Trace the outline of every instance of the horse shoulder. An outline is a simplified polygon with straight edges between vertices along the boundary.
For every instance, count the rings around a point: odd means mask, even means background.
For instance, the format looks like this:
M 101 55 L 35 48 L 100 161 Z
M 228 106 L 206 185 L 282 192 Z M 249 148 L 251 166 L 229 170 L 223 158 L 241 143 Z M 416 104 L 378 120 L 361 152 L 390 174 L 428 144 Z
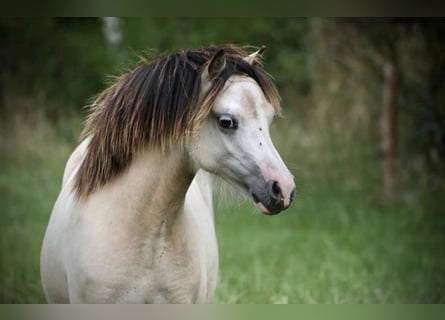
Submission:
M 88 138 L 84 139 L 72 153 L 68 159 L 65 168 L 62 181 L 62 186 L 64 187 L 70 181 L 71 181 L 75 174 L 83 159 L 88 145 L 90 141 L 90 140 L 89 136 Z
M 69 184 L 73 178 L 83 158 L 90 139 L 87 138 L 74 150 L 68 159 L 65 168 L 62 180 L 62 186 L 60 192 L 52 210 L 43 241 L 41 255 L 41 270 L 42 284 L 46 297 L 49 302 L 54 302 L 65 303 L 69 301 L 68 292 L 66 261 L 65 261 L 67 249 L 70 245 L 66 235 L 70 232 L 71 219 L 74 208 L 72 198 L 73 196 Z

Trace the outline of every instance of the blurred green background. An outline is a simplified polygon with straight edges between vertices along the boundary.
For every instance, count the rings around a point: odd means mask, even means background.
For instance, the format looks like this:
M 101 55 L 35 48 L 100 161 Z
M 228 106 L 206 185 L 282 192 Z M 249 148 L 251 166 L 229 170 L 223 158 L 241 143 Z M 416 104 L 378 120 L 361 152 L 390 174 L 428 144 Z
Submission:
M 39 253 L 45 227 L 60 187 L 65 162 L 77 143 L 86 113 L 84 108 L 89 98 L 107 86 L 109 76 L 119 74 L 135 65 L 139 56 L 222 43 L 259 46 L 265 44 L 264 67 L 274 77 L 282 97 L 283 117 L 275 119 L 271 131 L 276 146 L 296 178 L 298 194 L 291 208 L 277 216 L 265 217 L 258 214 L 248 202 L 217 200 L 216 226 L 220 253 L 220 276 L 215 299 L 215 303 L 445 303 L 445 297 L 445 87 L 445 19 L 319 19 L 315 18 L 245 19 L 102 19 L 98 18 L 14 19 L 1 18 L 0 26 L 0 303 L 44 303 L 39 276 Z M 389 174 L 393 187 L 384 184 L 384 154 L 382 147 L 381 121 L 385 121 L 385 94 L 393 95 L 392 110 L 395 128 L 391 138 L 395 145 L 392 154 L 393 168 Z M 396 81 L 390 86 L 384 71 L 390 65 Z

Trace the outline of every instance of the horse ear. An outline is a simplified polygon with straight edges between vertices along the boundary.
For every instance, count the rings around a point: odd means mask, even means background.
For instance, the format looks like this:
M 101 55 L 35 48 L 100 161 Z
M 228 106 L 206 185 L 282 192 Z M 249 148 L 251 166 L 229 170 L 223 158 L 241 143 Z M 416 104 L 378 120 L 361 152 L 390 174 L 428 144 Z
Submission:
M 252 66 L 257 65 L 255 64 L 259 63 L 259 59 L 260 59 L 266 47 L 267 46 L 263 45 L 258 50 L 251 54 L 243 58 L 243 60 L 250 64 Z
M 213 56 L 208 63 L 205 72 L 204 70 L 204 74 L 209 82 L 210 81 L 211 81 L 218 77 L 224 68 L 226 64 L 226 60 L 224 50 L 220 48 Z

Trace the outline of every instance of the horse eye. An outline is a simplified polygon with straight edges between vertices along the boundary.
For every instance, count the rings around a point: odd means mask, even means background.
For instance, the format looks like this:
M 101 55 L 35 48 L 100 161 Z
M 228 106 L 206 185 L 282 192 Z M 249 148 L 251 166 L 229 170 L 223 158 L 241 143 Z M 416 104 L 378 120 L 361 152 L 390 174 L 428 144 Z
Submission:
M 231 115 L 227 114 L 221 114 L 223 115 L 219 116 L 218 121 L 221 128 L 226 129 L 237 129 L 237 123 L 233 117 Z

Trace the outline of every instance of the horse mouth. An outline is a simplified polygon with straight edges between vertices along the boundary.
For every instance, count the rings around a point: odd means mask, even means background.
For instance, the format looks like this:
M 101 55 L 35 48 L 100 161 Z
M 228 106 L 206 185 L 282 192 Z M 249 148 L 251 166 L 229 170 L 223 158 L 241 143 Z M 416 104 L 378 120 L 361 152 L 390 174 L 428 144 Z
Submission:
M 283 210 L 281 209 L 276 208 L 272 208 L 266 203 L 266 204 L 262 202 L 256 194 L 252 192 L 251 195 L 254 202 L 255 206 L 262 214 L 267 215 L 275 215 L 281 212 Z
M 267 215 L 275 215 L 286 209 L 289 206 L 284 206 L 283 201 L 280 196 L 280 199 L 276 196 L 271 195 L 271 190 L 273 190 L 274 182 L 265 183 L 265 186 L 259 186 L 262 184 L 251 184 L 244 182 L 240 179 L 230 179 L 230 177 L 222 177 L 226 180 L 240 187 L 246 194 L 250 196 L 253 201 L 254 205 L 262 214 Z

